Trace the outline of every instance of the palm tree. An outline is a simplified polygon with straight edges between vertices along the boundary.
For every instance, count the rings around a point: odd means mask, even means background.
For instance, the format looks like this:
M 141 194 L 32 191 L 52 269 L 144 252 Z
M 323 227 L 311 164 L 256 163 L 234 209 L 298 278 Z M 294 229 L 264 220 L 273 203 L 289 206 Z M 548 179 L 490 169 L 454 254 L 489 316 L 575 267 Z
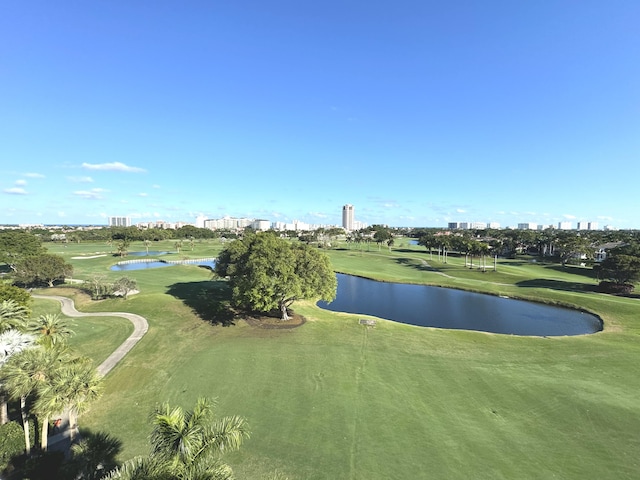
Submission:
M 0 333 L 13 328 L 23 328 L 28 316 L 28 312 L 26 307 L 11 299 L 0 302 Z
M 67 339 L 74 334 L 70 327 L 70 320 L 57 314 L 45 314 L 29 323 L 28 327 L 28 331 L 33 334 L 38 338 L 38 342 L 42 344 L 46 348 L 50 348 L 65 344 Z
M 16 354 L 32 345 L 35 339 L 30 335 L 22 333 L 14 329 L 12 330 L 8 330 L 0 334 L 0 369 L 7 362 L 12 355 Z M 7 396 L 2 384 L 0 384 L 0 426 L 8 422 L 8 411 Z
M 100 396 L 102 385 L 102 378 L 94 367 L 91 361 L 87 358 L 83 358 L 67 364 L 60 369 L 54 381 L 53 391 L 59 396 L 64 406 L 68 411 L 69 415 L 70 440 L 74 442 L 77 425 L 77 416 L 87 410 L 91 402 Z
M 166 402 L 156 409 L 153 420 L 154 426 L 150 437 L 152 449 L 151 457 L 159 460 L 161 464 L 166 465 L 170 473 L 181 479 L 203 478 L 203 474 L 211 478 L 231 478 L 231 469 L 219 460 L 221 454 L 239 449 L 244 438 L 249 436 L 245 420 L 241 417 L 233 416 L 215 419 L 212 413 L 211 401 L 201 397 L 192 411 L 184 411 L 180 406 L 172 407 Z
M 105 478 L 111 479 L 142 480 L 229 480 L 234 477 L 231 468 L 220 460 L 222 454 L 236 450 L 241 446 L 243 439 L 249 436 L 245 419 L 235 416 L 230 416 L 217 419 L 213 417 L 211 401 L 200 397 L 193 411 L 185 411 L 179 406 L 173 407 L 166 403 L 157 407 L 152 417 L 154 426 L 150 437 L 151 451 L 149 457 L 138 457 L 126 463 Z
M 64 359 L 63 351 L 59 349 L 48 349 L 42 348 L 29 348 L 11 357 L 3 367 L 1 372 L 7 391 L 12 399 L 19 399 L 25 439 L 25 450 L 28 456 L 30 453 L 30 446 L 29 421 L 30 414 L 27 401 L 30 396 L 37 394 L 38 390 L 47 385 Z M 42 404 L 39 410 L 44 410 Z

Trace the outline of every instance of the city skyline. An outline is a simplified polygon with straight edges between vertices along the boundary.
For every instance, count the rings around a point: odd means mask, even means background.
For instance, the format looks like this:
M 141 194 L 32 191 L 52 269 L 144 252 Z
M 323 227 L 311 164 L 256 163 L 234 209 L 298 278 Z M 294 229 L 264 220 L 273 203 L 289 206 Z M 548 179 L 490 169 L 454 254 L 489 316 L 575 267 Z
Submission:
M 341 205 L 355 204 L 359 222 L 402 227 L 445 227 L 451 222 L 495 222 L 506 228 L 524 222 L 555 226 L 561 222 L 591 222 L 623 229 L 640 228 L 640 214 L 633 197 L 640 172 L 640 95 L 639 32 L 640 3 L 627 1 L 609 5 L 472 3 L 464 6 L 414 1 L 380 7 L 367 2 L 304 4 L 217 5 L 200 2 L 155 8 L 143 4 L 12 2 L 0 17 L 0 53 L 4 61 L 0 87 L 3 114 L 0 118 L 0 224 L 106 224 L 110 216 L 131 217 L 133 223 L 156 220 L 192 222 L 198 215 L 268 218 L 274 221 L 341 225 Z

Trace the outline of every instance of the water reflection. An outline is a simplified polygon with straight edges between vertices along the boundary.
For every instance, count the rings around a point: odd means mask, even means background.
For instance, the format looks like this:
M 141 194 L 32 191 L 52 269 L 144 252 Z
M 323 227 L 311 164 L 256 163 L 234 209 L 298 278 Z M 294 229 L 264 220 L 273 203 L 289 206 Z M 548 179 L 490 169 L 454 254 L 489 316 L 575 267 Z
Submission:
M 320 307 L 333 311 L 370 315 L 412 325 L 456 329 L 460 329 L 529 336 L 546 336 L 577 335 L 597 332 L 602 329 L 602 322 L 596 316 L 574 310 L 483 294 L 472 293 L 453 289 L 416 285 L 380 282 L 338 273 L 338 287 L 336 299 L 332 303 L 318 302 Z

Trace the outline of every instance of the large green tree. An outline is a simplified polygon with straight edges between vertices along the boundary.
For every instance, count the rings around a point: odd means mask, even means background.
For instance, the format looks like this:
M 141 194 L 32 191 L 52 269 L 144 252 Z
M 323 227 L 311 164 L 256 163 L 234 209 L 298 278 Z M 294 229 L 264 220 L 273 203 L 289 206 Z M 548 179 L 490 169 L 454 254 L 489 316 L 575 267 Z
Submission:
M 640 280 L 640 257 L 630 255 L 615 253 L 611 253 L 601 264 L 601 271 L 600 276 L 610 280 L 618 284 L 627 284 L 634 283 Z
M 255 311 L 269 312 L 277 308 L 281 313 L 282 320 L 289 320 L 288 309 L 294 301 L 304 299 L 320 299 L 331 302 L 336 296 L 337 281 L 328 257 L 323 253 L 305 244 L 286 241 L 269 232 L 246 235 L 244 239 L 232 241 L 220 254 L 216 262 L 215 273 L 222 277 L 228 277 L 232 290 L 232 299 L 235 305 Z
M 4 231 L 0 233 L 0 263 L 5 263 L 15 270 L 16 263 L 23 258 L 44 253 L 45 249 L 42 247 L 40 237 L 28 232 L 22 231 Z
M 66 263 L 63 257 L 53 254 L 40 254 L 22 258 L 15 264 L 16 276 L 16 280 L 20 283 L 27 285 L 41 285 L 45 284 L 52 288 L 55 281 L 63 281 L 66 276 L 70 276 L 73 272 L 73 268 L 70 264 Z

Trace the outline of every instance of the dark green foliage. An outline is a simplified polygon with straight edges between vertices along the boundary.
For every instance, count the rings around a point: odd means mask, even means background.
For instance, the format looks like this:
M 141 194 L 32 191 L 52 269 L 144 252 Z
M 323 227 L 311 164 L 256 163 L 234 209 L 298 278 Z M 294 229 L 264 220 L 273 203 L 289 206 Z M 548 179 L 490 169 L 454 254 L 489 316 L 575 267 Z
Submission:
M 73 273 L 73 268 L 70 264 L 66 263 L 63 257 L 52 254 L 40 254 L 22 258 L 15 264 L 16 278 L 17 283 L 28 286 L 42 286 L 46 285 L 52 287 L 56 281 L 64 281 L 65 276 L 69 276 Z
M 231 242 L 220 254 L 216 262 L 215 273 L 222 277 L 228 277 L 232 291 L 232 299 L 235 305 L 251 310 L 266 313 L 277 309 L 281 312 L 283 321 L 288 318 L 287 309 L 295 300 L 317 298 L 330 301 L 335 298 L 337 282 L 328 258 L 325 254 L 305 244 L 288 242 L 269 232 L 255 234 L 247 234 L 244 239 Z
M 0 263 L 7 263 L 12 269 L 18 260 L 29 256 L 41 254 L 46 251 L 42 246 L 40 237 L 28 232 L 22 231 L 5 231 L 0 233 Z
M 13 285 L 5 284 L 0 284 L 0 302 L 8 300 L 13 300 L 20 305 L 24 306 L 29 310 L 29 306 L 31 302 L 31 297 L 30 293 L 23 289 L 19 287 Z
M 612 251 L 601 264 L 600 273 L 601 278 L 607 279 L 619 284 L 636 283 L 640 278 L 640 257 L 622 254 Z
M 24 435 L 23 430 L 20 424 L 14 421 L 12 421 L 0 426 L 0 472 L 6 471 L 12 460 L 21 455 L 24 451 Z

